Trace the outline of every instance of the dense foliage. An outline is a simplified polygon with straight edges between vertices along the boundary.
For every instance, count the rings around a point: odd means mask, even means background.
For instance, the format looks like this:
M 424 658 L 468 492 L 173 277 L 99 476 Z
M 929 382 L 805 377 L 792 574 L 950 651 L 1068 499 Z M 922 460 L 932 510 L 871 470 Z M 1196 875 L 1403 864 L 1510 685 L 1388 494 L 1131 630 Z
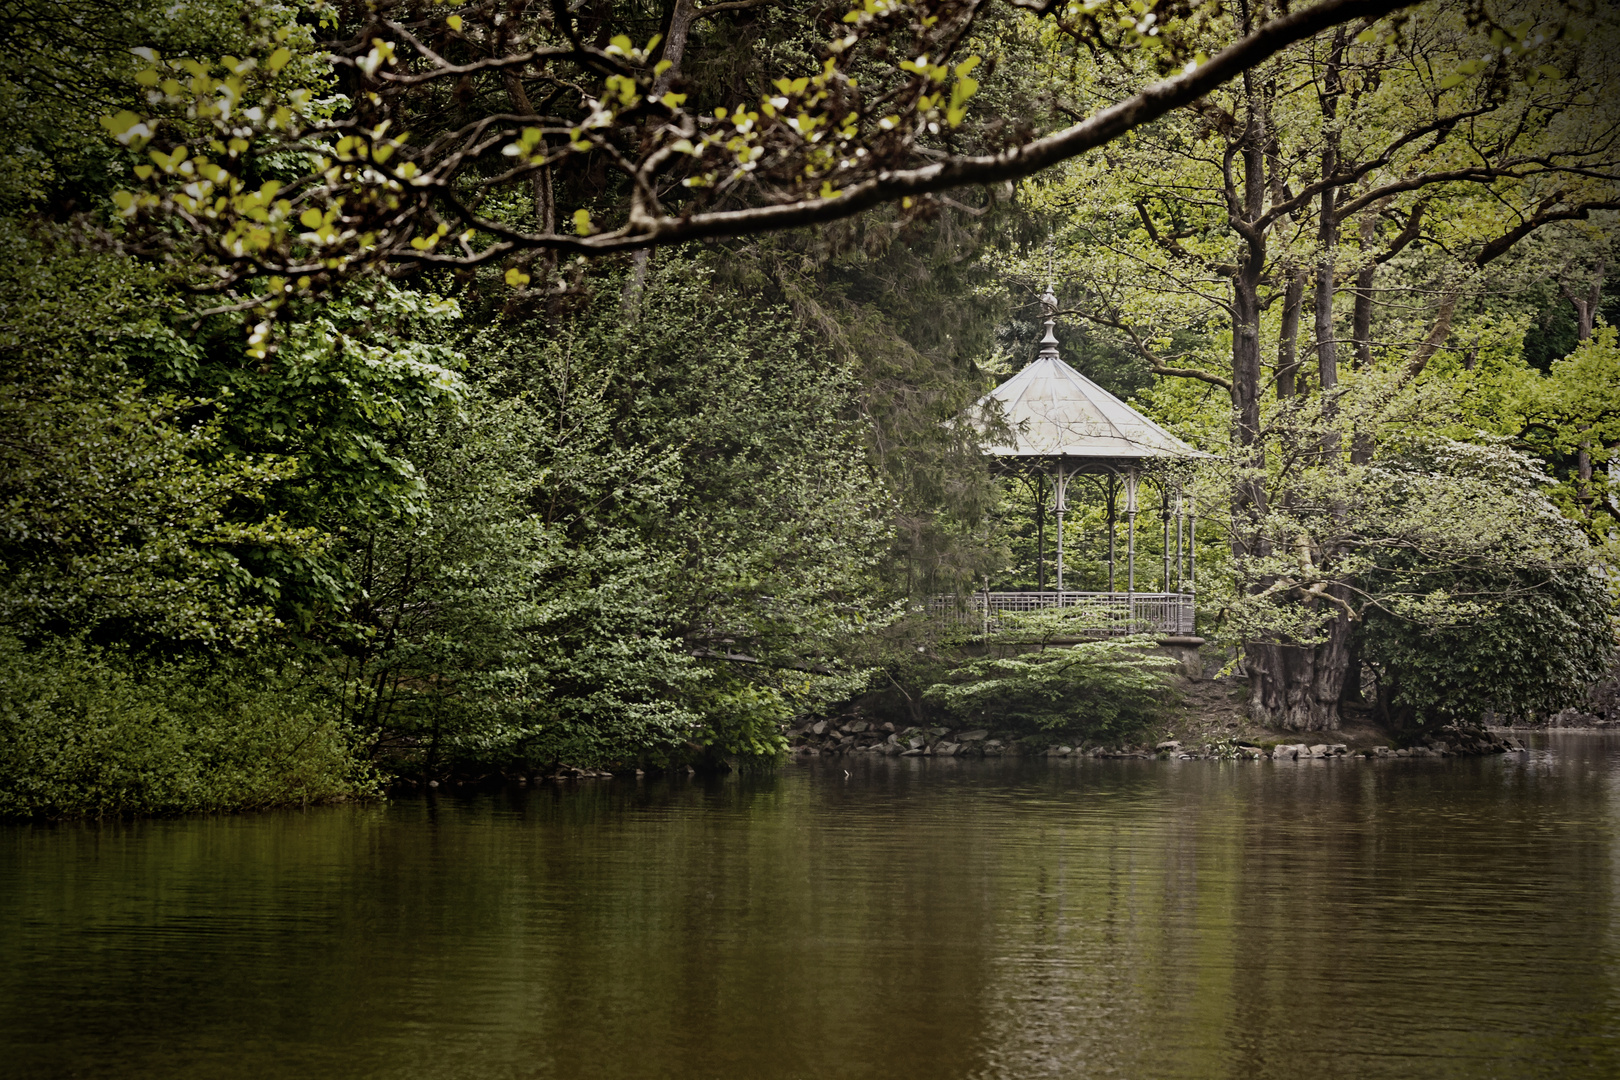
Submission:
M 204 400 L 147 384 L 137 372 L 187 362 L 194 350 L 161 315 L 168 298 L 158 283 L 127 259 L 72 253 L 63 242 L 11 234 L 0 259 L 0 305 L 13 316 L 0 343 L 0 540 L 0 621 L 25 636 L 89 632 L 110 640 L 138 637 L 204 642 L 245 642 L 276 624 L 269 584 L 249 567 L 255 561 L 308 558 L 320 545 L 317 536 L 262 508 L 270 490 L 293 479 L 297 463 L 285 456 L 229 453 L 224 425 Z
M 1168 713 L 1173 701 L 1163 677 L 1175 662 L 1152 651 L 1154 640 L 1146 636 L 1105 639 L 1065 645 L 1042 644 L 1033 651 L 1015 652 L 1003 648 L 998 655 L 967 659 L 955 665 L 943 681 L 929 686 L 925 696 L 960 726 L 990 726 L 1030 732 L 1054 732 L 1081 739 L 1112 740 L 1133 736 Z
M 353 753 L 353 740 L 310 668 L 285 655 L 254 653 L 219 660 L 155 661 L 120 648 L 96 648 L 68 638 L 26 649 L 9 635 L 0 638 L 0 808 L 3 816 L 85 816 L 212 811 L 315 802 L 374 791 L 376 774 Z
M 1606 674 L 1614 658 L 1616 626 L 1611 584 L 1592 559 L 1577 525 L 1559 512 L 1545 493 L 1547 479 L 1529 460 L 1496 447 L 1429 440 L 1386 447 L 1377 463 L 1390 484 L 1386 503 L 1433 518 L 1445 515 L 1458 525 L 1450 554 L 1443 556 L 1417 543 L 1387 545 L 1358 577 L 1381 602 L 1363 608 L 1362 657 L 1373 673 L 1378 710 L 1393 726 L 1481 720 L 1487 712 L 1514 717 L 1543 717 L 1580 702 L 1587 688 Z M 1488 509 L 1484 518 L 1456 511 L 1457 493 L 1483 488 L 1467 500 L 1469 510 Z
M 1610 94 L 1618 33 L 1611 9 L 1548 2 L 1514 7 L 1513 26 L 1442 5 L 1425 5 L 1395 34 L 1344 27 L 1297 45 L 1185 111 L 1027 185 L 1030 201 L 1061 215 L 1055 256 L 1010 260 L 1010 270 L 1032 275 L 1054 265 L 1073 314 L 1163 378 L 1145 396 L 1200 445 L 1226 457 L 1205 483 L 1198 503 L 1227 548 L 1205 583 L 1218 585 L 1221 635 L 1242 651 L 1255 718 L 1304 730 L 1337 726 L 1340 702 L 1358 696 L 1363 612 L 1392 607 L 1418 631 L 1455 618 L 1490 625 L 1492 606 L 1455 603 L 1444 588 L 1385 587 L 1366 574 L 1375 553 L 1409 547 L 1442 578 L 1469 549 L 1532 518 L 1522 496 L 1545 482 L 1520 479 L 1509 504 L 1463 473 L 1432 477 L 1427 504 L 1445 510 L 1424 522 L 1379 460 L 1381 445 L 1437 431 L 1467 442 L 1498 434 L 1548 460 L 1562 489 L 1554 494 L 1588 534 L 1567 559 L 1589 566 L 1620 520 L 1620 507 L 1603 467 L 1615 457 L 1615 440 L 1602 434 L 1608 409 L 1601 348 L 1583 346 L 1571 362 L 1547 356 L 1550 304 L 1574 315 L 1574 343 L 1589 337 L 1601 310 L 1620 185 L 1620 115 Z M 1075 56 L 1076 93 L 1107 92 L 1141 80 L 1140 56 Z M 1523 573 L 1545 581 L 1545 554 L 1521 547 Z M 1511 595 L 1512 573 L 1495 581 Z
M 399 439 L 427 491 L 421 513 L 349 532 L 342 547 L 358 591 L 340 648 L 353 668 L 357 722 L 385 748 L 420 748 L 425 767 L 468 759 L 534 767 L 560 759 L 596 764 L 696 745 L 724 754 L 770 752 L 781 742 L 777 725 L 802 699 L 804 678 L 779 675 L 802 667 L 831 671 L 856 637 L 888 619 L 876 568 L 889 538 L 886 495 L 863 461 L 859 428 L 847 418 L 853 388 L 848 373 L 771 306 L 738 302 L 716 315 L 717 294 L 702 267 L 680 263 L 656 271 L 643 285 L 642 304 L 660 312 L 657 320 L 626 321 L 615 289 L 544 338 L 518 323 L 461 331 L 473 389 L 460 409 L 402 429 Z
M 988 471 L 963 409 L 1032 355 L 1037 295 L 1051 283 L 1065 299 L 1064 357 L 1215 456 L 1188 488 L 1203 524 L 1194 556 L 1207 628 L 1243 653 L 1258 716 L 1297 726 L 1331 726 L 1368 671 L 1384 715 L 1400 724 L 1568 705 L 1611 659 L 1620 351 L 1606 323 L 1620 125 L 1608 96 L 1617 30 L 1605 8 L 1328 1 L 1297 11 L 1228 4 L 773 3 L 204 5 L 10 0 L 15 41 L 0 71 L 0 621 L 4 619 L 0 814 L 82 814 L 216 809 L 361 794 L 376 776 L 701 764 L 778 752 L 785 722 L 860 696 L 917 724 L 934 717 L 1117 738 L 1160 715 L 1166 665 L 1127 640 L 983 657 L 924 614 L 928 597 L 1040 581 L 1032 507 L 1052 490 Z M 1065 527 L 1071 587 L 1106 587 L 1105 554 L 1125 539 L 1099 485 L 1076 485 Z M 1147 501 L 1137 524 L 1138 587 L 1156 580 L 1172 549 L 1168 501 Z

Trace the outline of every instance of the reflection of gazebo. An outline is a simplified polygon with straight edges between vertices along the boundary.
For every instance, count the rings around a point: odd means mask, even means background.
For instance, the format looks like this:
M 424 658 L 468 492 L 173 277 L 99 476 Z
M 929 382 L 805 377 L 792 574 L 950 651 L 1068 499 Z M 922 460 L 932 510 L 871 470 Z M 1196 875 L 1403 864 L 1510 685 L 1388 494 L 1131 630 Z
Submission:
M 1009 442 L 990 445 L 985 452 L 1028 479 L 1037 497 L 1037 590 L 1030 592 L 981 592 L 964 617 L 990 628 L 997 612 L 1073 606 L 1096 609 L 1096 627 L 1117 632 L 1193 633 L 1194 605 L 1192 538 L 1196 523 L 1190 502 L 1184 504 L 1179 481 L 1188 462 L 1204 456 L 1106 391 L 1060 359 L 1054 330 L 1056 302 L 1050 291 L 1042 298 L 1047 307 L 1046 333 L 1035 361 L 978 402 L 982 417 L 996 401 L 1013 436 Z M 1106 499 L 1108 528 L 1107 592 L 1085 592 L 1064 589 L 1064 523 L 1070 483 L 1081 476 L 1099 484 Z M 1139 487 L 1144 479 L 1158 489 L 1164 536 L 1162 591 L 1137 592 L 1135 548 Z M 1116 591 L 1115 549 L 1118 497 L 1123 491 L 1127 563 L 1124 592 Z M 1056 519 L 1055 590 L 1046 589 L 1045 519 L 1048 489 Z

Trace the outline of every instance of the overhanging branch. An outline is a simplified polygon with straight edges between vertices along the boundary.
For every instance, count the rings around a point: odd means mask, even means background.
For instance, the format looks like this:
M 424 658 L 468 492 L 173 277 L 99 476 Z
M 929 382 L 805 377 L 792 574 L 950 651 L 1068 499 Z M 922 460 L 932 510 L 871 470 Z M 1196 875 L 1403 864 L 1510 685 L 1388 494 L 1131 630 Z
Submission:
M 1167 78 L 1069 128 L 997 154 L 959 157 L 911 169 L 891 170 L 852 185 L 832 197 L 804 199 L 777 205 L 648 218 L 617 230 L 582 237 L 547 233 L 511 237 L 471 258 L 400 251 L 396 257 L 409 261 L 461 264 L 498 261 L 521 248 L 542 248 L 594 256 L 684 241 L 756 234 L 838 221 L 882 204 L 963 187 L 1019 180 L 1104 145 L 1134 129 L 1188 105 L 1289 46 L 1339 24 L 1373 20 L 1414 5 L 1415 0 L 1328 0 L 1266 23 L 1191 72 Z

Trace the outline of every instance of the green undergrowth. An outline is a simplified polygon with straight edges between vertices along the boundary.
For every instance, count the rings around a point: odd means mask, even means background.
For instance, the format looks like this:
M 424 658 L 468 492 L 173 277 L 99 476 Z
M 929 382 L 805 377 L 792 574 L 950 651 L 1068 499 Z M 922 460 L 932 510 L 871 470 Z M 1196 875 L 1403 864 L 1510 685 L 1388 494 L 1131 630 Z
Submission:
M 1129 737 L 1164 719 L 1177 700 L 1168 676 L 1175 661 L 1152 651 L 1152 638 L 1133 636 L 961 660 L 925 691 L 924 698 L 957 724 L 1065 734 L 1100 740 Z
M 125 651 L 63 640 L 28 649 L 12 637 L 0 639 L 0 818 L 110 817 L 239 810 L 325 801 L 371 793 L 377 785 L 332 706 L 298 665 L 242 658 L 225 660 L 147 661 Z

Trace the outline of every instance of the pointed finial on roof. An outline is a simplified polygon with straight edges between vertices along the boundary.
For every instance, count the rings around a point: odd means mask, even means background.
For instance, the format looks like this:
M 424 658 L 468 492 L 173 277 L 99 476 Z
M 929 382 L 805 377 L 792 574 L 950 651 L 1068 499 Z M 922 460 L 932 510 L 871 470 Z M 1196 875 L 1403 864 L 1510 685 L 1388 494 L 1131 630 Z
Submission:
M 1049 281 L 1048 289 L 1040 299 L 1046 316 L 1045 321 L 1046 334 L 1040 342 L 1041 346 L 1038 358 L 1058 358 L 1058 342 L 1055 336 L 1055 326 L 1058 304 L 1052 287 Z

